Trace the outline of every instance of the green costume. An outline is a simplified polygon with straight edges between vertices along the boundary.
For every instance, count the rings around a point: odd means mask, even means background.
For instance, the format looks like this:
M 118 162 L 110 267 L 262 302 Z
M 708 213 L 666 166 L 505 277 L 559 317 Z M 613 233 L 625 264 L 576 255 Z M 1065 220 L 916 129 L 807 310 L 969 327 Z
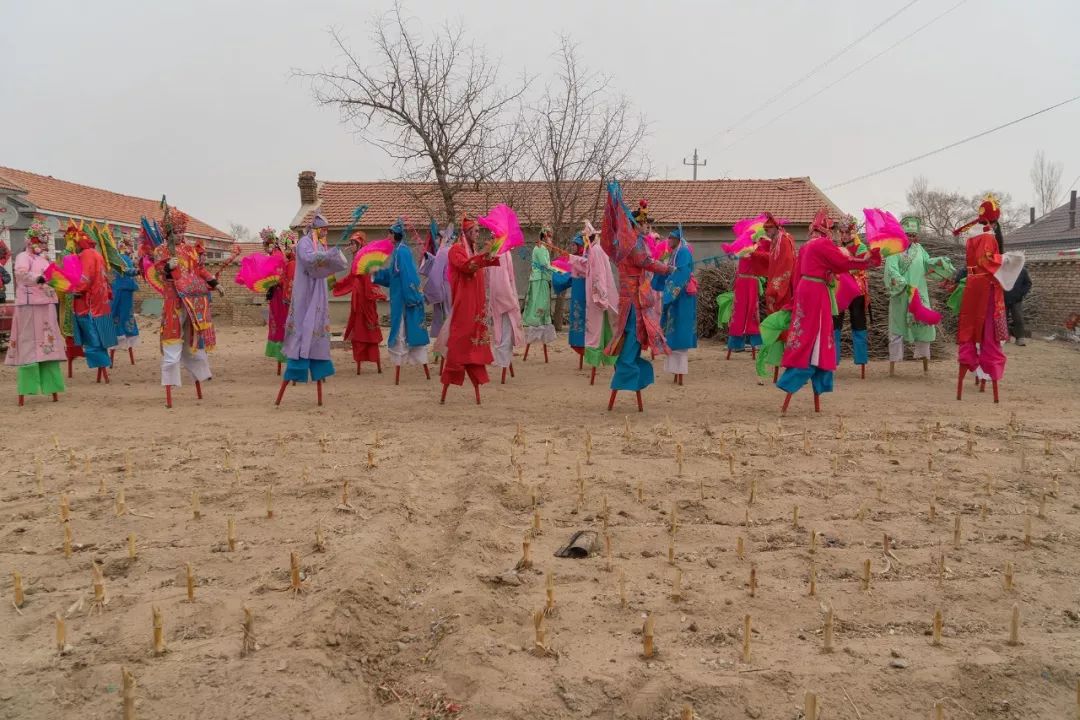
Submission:
M 907 343 L 930 343 L 936 338 L 936 326 L 917 323 L 907 311 L 910 299 L 909 288 L 917 288 L 923 303 L 927 308 L 931 307 L 927 281 L 928 276 L 941 280 L 952 278 L 955 269 L 950 259 L 943 256 L 932 259 L 920 243 L 913 242 L 906 251 L 889 256 L 884 262 L 884 277 L 885 287 L 890 297 L 889 306 L 889 332 L 891 338 L 900 337 Z
M 532 251 L 529 284 L 522 316 L 522 323 L 526 343 L 549 343 L 555 341 L 555 333 L 551 315 L 552 279 L 553 269 L 550 260 L 550 253 L 545 245 L 537 244 Z

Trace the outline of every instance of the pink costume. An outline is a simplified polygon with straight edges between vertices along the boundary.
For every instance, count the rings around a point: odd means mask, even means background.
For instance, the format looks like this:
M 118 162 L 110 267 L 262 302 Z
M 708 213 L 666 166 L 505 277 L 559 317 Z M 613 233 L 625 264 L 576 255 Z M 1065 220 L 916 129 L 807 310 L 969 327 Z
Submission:
M 739 259 L 733 286 L 734 298 L 732 313 L 728 329 L 729 339 L 734 338 L 742 340 L 749 336 L 753 345 L 760 345 L 760 327 L 759 308 L 760 284 L 758 278 L 767 274 L 770 253 L 767 241 L 764 247 L 760 246 L 753 253 Z M 743 342 L 736 342 L 738 348 L 743 347 Z
M 485 269 L 488 291 L 489 312 L 493 323 L 493 347 L 494 365 L 506 369 L 512 364 L 513 348 L 522 346 L 524 342 L 521 313 L 512 260 L 509 251 L 499 256 L 497 265 Z

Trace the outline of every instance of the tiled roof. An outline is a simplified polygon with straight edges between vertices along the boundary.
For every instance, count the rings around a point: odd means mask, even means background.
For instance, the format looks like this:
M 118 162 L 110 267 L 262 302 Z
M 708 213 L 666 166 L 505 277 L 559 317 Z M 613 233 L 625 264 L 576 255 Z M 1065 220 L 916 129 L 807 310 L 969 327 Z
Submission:
M 624 198 L 633 209 L 640 198 L 648 199 L 650 216 L 656 224 L 671 225 L 679 222 L 692 226 L 712 225 L 729 226 L 741 219 L 767 211 L 786 218 L 793 224 L 807 225 L 818 210 L 825 206 L 835 218 L 842 213 L 808 177 L 748 180 L 675 180 L 629 181 L 622 183 Z M 354 182 L 322 181 L 318 184 L 319 209 L 333 227 L 349 225 L 353 209 L 362 203 L 370 206 L 361 223 L 365 227 L 390 225 L 400 214 L 424 225 L 431 216 L 445 222 L 441 199 L 434 184 L 390 182 Z M 549 223 L 552 213 L 547 184 L 540 182 L 495 183 L 464 191 L 457 198 L 459 210 L 473 215 L 485 212 L 490 206 L 505 201 L 517 210 L 523 224 Z M 603 187 L 599 181 L 589 181 L 583 193 L 585 210 L 597 224 L 603 209 Z M 310 221 L 311 208 L 303 209 L 297 225 Z
M 26 193 L 26 189 L 22 187 L 13 181 L 1 174 L 0 175 L 0 190 L 5 190 Z
M 6 180 L 27 193 L 25 199 L 42 210 L 62 216 L 69 215 L 96 220 L 106 220 L 111 222 L 138 225 L 142 216 L 160 219 L 161 213 L 158 200 L 144 199 L 56 179 L 52 177 L 4 167 L 0 167 L 0 181 Z M 229 240 L 229 235 L 191 216 L 188 227 L 189 234 Z
M 1058 243 L 1063 243 L 1072 247 L 1080 245 L 1080 216 L 1073 228 L 1068 228 L 1069 216 L 1069 204 L 1067 203 L 1038 218 L 1035 223 L 1026 225 L 1011 232 L 1005 237 L 1006 249 L 1014 248 L 1021 249 L 1034 243 L 1048 245 Z M 1076 211 L 1080 215 L 1080 201 Z

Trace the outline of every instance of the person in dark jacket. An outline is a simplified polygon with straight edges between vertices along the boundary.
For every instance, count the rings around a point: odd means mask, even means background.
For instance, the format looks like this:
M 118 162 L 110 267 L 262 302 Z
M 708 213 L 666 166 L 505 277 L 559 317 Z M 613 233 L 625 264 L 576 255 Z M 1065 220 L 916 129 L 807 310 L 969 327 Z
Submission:
M 1025 338 L 1026 334 L 1023 319 L 1023 300 L 1033 285 L 1026 266 L 1021 271 L 1012 289 L 1004 292 L 1004 299 L 1009 330 L 1009 334 L 1014 338 L 1017 346 L 1026 346 Z

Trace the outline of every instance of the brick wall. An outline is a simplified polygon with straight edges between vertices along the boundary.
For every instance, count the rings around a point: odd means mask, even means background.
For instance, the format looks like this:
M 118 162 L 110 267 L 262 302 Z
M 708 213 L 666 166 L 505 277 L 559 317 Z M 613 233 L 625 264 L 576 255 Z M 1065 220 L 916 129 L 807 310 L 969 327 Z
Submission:
M 1027 266 L 1032 282 L 1032 290 L 1029 296 L 1033 307 L 1029 309 L 1029 302 L 1025 302 L 1025 316 L 1034 315 L 1033 327 L 1042 330 L 1057 330 L 1062 328 L 1066 319 L 1074 313 L 1080 313 L 1080 259 L 1033 259 L 1028 261 Z

